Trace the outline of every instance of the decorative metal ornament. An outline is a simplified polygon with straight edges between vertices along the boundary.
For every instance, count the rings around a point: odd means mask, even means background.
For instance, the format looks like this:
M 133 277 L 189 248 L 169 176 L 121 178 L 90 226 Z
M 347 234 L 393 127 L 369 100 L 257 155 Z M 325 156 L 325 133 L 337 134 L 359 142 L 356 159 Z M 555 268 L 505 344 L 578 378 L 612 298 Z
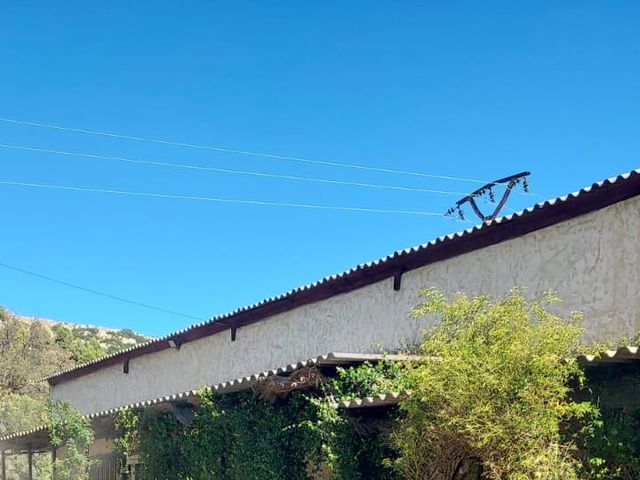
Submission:
M 497 217 L 509 198 L 511 192 L 516 185 L 522 183 L 522 187 L 525 192 L 529 192 L 529 184 L 527 178 L 531 172 L 525 171 L 488 183 L 456 202 L 455 206 L 446 211 L 445 215 L 450 216 L 456 212 L 461 220 L 465 220 L 464 211 L 462 207 L 465 203 L 469 203 L 473 212 L 477 215 L 480 220 L 484 222 L 489 222 L 493 220 Z M 488 194 L 489 200 L 494 204 L 496 200 L 494 187 L 501 184 L 507 184 L 506 188 L 500 200 L 492 213 L 486 215 L 482 213 L 476 202 L 476 198 L 482 197 Z

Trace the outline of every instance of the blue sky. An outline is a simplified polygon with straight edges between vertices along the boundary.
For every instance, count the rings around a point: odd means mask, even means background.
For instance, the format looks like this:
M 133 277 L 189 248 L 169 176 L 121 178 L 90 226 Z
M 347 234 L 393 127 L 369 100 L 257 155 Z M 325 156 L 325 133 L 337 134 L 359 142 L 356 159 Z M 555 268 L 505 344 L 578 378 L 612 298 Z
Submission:
M 282 0 L 245 2 L 11 2 L 0 7 L 0 117 L 6 118 L 327 161 L 488 180 L 529 169 L 534 196 L 514 195 L 509 207 L 516 209 L 640 166 L 640 3 L 631 1 L 503 2 L 308 2 Z M 0 239 L 0 262 L 87 287 L 203 319 L 467 226 L 441 217 L 230 204 L 43 189 L 0 185 L 4 232 Z M 444 212 L 457 196 L 315 183 L 162 167 L 0 148 L 0 181 L 291 203 Z M 460 192 L 477 188 L 474 183 L 343 168 L 75 133 L 0 122 L 0 144 L 181 164 Z M 192 320 L 105 299 L 0 267 L 0 303 L 22 314 L 133 329 L 155 336 L 188 325 Z

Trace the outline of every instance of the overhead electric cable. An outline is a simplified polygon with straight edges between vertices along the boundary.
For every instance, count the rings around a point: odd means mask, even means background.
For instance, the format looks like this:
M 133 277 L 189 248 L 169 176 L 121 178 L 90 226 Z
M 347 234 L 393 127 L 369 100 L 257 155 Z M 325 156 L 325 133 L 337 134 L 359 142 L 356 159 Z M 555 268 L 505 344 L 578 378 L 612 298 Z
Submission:
M 80 152 L 73 152 L 27 146 L 10 144 L 0 144 L 0 148 L 53 154 L 65 156 L 78 157 L 135 164 L 190 170 L 214 172 L 218 173 L 251 176 L 317 183 L 352 186 L 368 188 L 396 190 L 425 193 L 452 195 L 466 195 L 465 192 L 446 191 L 442 190 L 417 188 L 398 185 L 377 184 L 322 178 L 299 176 L 275 174 L 264 172 L 260 172 L 245 170 L 240 170 L 158 161 L 127 158 L 128 157 L 109 156 Z
M 444 217 L 443 213 L 395 209 L 384 209 L 357 207 L 322 205 L 298 203 L 278 202 L 258 200 L 232 199 L 192 195 L 171 194 L 152 192 L 143 192 L 109 189 L 81 187 L 76 186 L 44 184 L 27 182 L 5 181 L 0 181 L 0 185 L 4 185 L 55 190 L 59 190 L 85 192 L 145 197 L 187 200 L 234 204 L 300 208 L 323 210 L 397 214 L 424 216 L 433 216 Z
M 332 161 L 317 160 L 300 157 L 229 148 L 211 145 L 189 143 L 167 140 L 158 138 L 121 134 L 103 131 L 67 127 L 58 125 L 27 121 L 0 117 L 0 122 L 40 128 L 54 129 L 61 131 L 130 140 L 134 141 L 176 146 L 181 147 L 214 151 L 249 156 L 292 161 L 303 163 L 370 171 L 394 174 L 399 174 L 445 180 L 479 183 L 484 184 L 485 180 L 445 175 L 418 172 L 382 167 L 375 167 L 359 164 L 344 163 Z
M 62 280 L 38 273 L 13 265 L 2 262 L 0 262 L 0 266 L 27 275 L 75 289 L 121 302 L 148 309 L 160 312 L 190 319 L 190 320 L 203 321 L 203 319 L 201 318 L 167 309 L 153 305 L 137 301 L 89 288 Z

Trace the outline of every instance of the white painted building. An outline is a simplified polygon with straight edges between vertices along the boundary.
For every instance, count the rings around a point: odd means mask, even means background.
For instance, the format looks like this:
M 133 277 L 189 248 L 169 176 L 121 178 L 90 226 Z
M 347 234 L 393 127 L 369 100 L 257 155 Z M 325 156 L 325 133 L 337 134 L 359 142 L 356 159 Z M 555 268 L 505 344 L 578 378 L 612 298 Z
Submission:
M 558 307 L 562 313 L 580 309 L 586 316 L 585 327 L 589 335 L 601 340 L 640 332 L 640 176 L 637 172 L 605 181 L 570 195 L 537 205 L 525 211 L 403 251 L 336 275 L 151 342 L 50 377 L 51 397 L 69 400 L 84 413 L 88 414 L 253 374 L 281 365 L 331 352 L 369 352 L 382 349 L 392 351 L 418 342 L 425 323 L 409 317 L 409 312 L 419 301 L 419 290 L 424 287 L 436 287 L 448 293 L 459 292 L 501 294 L 515 286 L 526 287 L 531 296 L 539 296 L 546 290 L 556 290 L 564 302 Z M 171 348 L 171 342 L 179 344 L 180 348 Z M 394 290 L 394 276 L 399 283 Z
M 421 329 L 431 320 L 410 318 L 409 312 L 419 301 L 419 289 L 434 286 L 448 293 L 457 292 L 502 294 L 514 286 L 525 287 L 530 297 L 539 296 L 546 290 L 556 290 L 564 302 L 557 307 L 562 314 L 578 309 L 586 315 L 585 326 L 589 339 L 603 340 L 638 333 L 640 327 L 640 169 L 631 173 L 596 183 L 575 193 L 536 205 L 524 211 L 408 249 L 241 309 L 147 343 L 49 377 L 52 398 L 68 400 L 85 414 L 92 414 L 246 376 L 330 352 L 351 352 L 358 353 L 399 350 L 419 342 Z M 12 446 L 11 442 L 0 439 L 4 449 Z

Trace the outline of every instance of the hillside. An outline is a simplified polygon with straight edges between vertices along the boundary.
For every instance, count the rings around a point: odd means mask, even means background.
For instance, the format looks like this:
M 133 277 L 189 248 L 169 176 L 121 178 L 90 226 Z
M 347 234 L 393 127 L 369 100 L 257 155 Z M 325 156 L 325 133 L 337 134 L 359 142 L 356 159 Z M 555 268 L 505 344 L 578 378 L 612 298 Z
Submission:
M 152 339 L 136 333 L 129 329 L 111 329 L 89 325 L 82 325 L 46 320 L 41 321 L 50 328 L 59 346 L 70 354 L 72 360 L 76 363 L 82 363 L 96 359 L 106 354 L 110 354 L 145 342 Z
M 61 369 L 69 368 L 131 346 L 146 342 L 150 339 L 127 329 L 119 330 L 87 325 L 78 325 L 18 316 L 7 310 L 0 308 L 0 436 L 13 432 L 31 428 L 43 423 L 47 398 L 47 383 L 38 380 Z
M 106 354 L 110 354 L 145 342 L 153 338 L 141 335 L 129 329 L 117 329 L 85 324 L 76 324 L 68 322 L 62 322 L 49 319 L 43 319 L 32 317 L 18 316 L 20 320 L 27 322 L 38 322 L 51 330 L 57 344 L 65 351 L 69 353 L 71 360 L 75 363 L 84 363 L 95 359 Z

